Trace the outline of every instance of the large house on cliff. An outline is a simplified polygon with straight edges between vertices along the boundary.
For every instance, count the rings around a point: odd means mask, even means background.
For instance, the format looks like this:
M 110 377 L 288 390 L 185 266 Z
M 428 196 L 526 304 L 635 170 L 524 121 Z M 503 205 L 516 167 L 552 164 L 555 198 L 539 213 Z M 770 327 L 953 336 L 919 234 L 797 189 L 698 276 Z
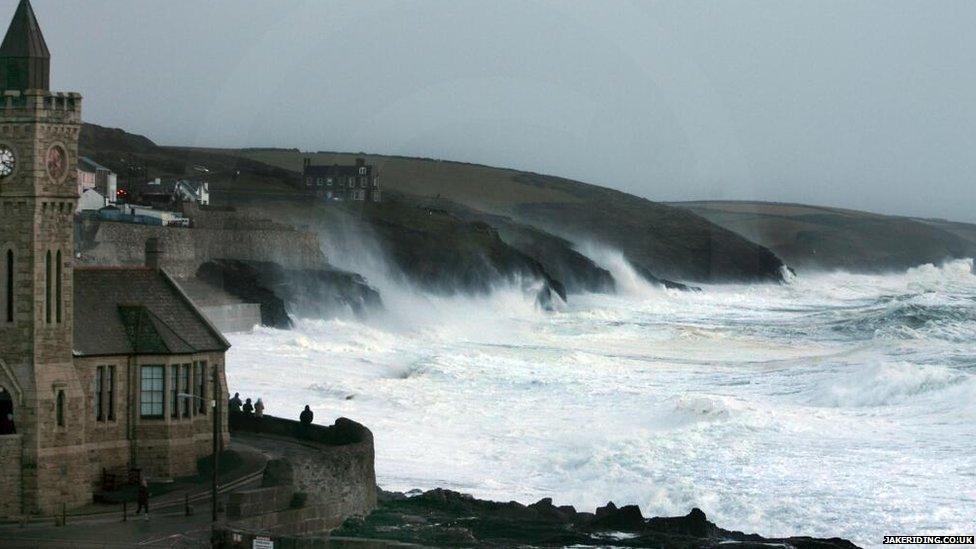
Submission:
M 312 164 L 311 159 L 305 158 L 303 162 L 303 181 L 307 190 L 328 201 L 346 201 L 379 202 L 381 198 L 381 192 L 379 186 L 379 178 L 375 167 L 367 163 L 361 158 L 356 159 L 355 165 L 344 165 L 336 164 L 320 165 Z
M 210 454 L 213 440 L 213 399 L 226 399 L 225 353 L 229 345 L 160 266 L 161 249 L 156 241 L 148 242 L 144 267 L 75 268 L 73 218 L 78 197 L 76 164 L 81 123 L 81 97 L 76 93 L 49 92 L 50 55 L 29 0 L 21 0 L 0 49 L 0 335 L 0 517 L 47 513 L 88 503 L 104 477 L 129 478 L 133 472 L 154 477 L 175 477 L 195 473 L 197 460 Z M 222 418 L 222 440 L 227 443 L 227 422 Z

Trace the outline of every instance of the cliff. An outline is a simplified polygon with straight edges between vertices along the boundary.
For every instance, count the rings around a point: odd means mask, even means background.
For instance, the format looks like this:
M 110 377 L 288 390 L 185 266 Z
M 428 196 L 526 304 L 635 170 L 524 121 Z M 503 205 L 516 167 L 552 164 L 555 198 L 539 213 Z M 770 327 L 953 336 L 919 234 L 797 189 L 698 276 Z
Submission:
M 799 269 L 842 269 L 855 272 L 874 272 L 900 270 L 926 263 L 938 264 L 948 259 L 976 257 L 976 225 L 938 220 L 885 215 L 845 209 L 791 204 L 740 201 L 706 201 L 675 204 L 771 249 L 791 265 Z
M 554 177 L 476 165 L 420 159 L 368 155 L 312 154 L 314 163 L 352 162 L 357 155 L 376 165 L 381 175 L 384 196 L 401 196 L 399 204 L 408 205 L 417 201 L 447 200 L 489 216 L 502 216 L 566 240 L 589 240 L 621 250 L 629 260 L 644 271 L 663 278 L 706 282 L 729 281 L 780 281 L 782 263 L 770 251 L 688 211 L 592 185 Z M 82 132 L 82 152 L 120 172 L 120 185 L 130 178 L 146 177 L 141 168 L 157 177 L 193 175 L 193 166 L 207 166 L 213 202 L 243 208 L 259 208 L 263 215 L 282 222 L 293 223 L 293 204 L 309 205 L 309 198 L 300 187 L 299 171 L 304 154 L 296 150 L 249 149 L 241 150 L 197 149 L 156 146 L 144 138 L 121 135 L 116 131 L 86 124 Z M 401 221 L 410 215 L 389 207 L 363 209 L 379 234 L 393 225 L 410 228 Z M 586 287 L 606 282 L 574 280 L 572 285 Z M 542 266 L 547 262 L 537 257 L 531 258 Z M 577 258 L 563 266 L 579 263 Z M 559 279 L 543 268 L 553 280 Z

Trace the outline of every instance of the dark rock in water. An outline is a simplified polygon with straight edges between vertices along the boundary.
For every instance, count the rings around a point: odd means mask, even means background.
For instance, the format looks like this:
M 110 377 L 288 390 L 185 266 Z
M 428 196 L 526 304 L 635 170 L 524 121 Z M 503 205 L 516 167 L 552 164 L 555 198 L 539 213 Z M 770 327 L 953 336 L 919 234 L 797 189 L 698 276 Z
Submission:
M 516 502 L 503 503 L 476 499 L 468 495 L 448 490 L 435 489 L 411 497 L 381 491 L 378 508 L 366 518 L 351 518 L 331 534 L 335 536 L 394 540 L 431 546 L 466 547 L 564 546 L 595 546 L 688 548 L 697 547 L 747 547 L 776 546 L 802 548 L 855 548 L 854 544 L 839 538 L 823 539 L 800 537 L 774 539 L 722 529 L 707 520 L 704 512 L 696 508 L 686 516 L 644 519 L 638 507 L 629 505 L 618 508 L 611 502 L 594 513 L 576 512 L 571 506 L 555 506 L 549 497 L 527 506 Z M 627 533 L 609 537 L 610 533 Z
M 605 511 L 601 515 L 598 510 L 598 517 L 591 524 L 592 528 L 597 529 L 601 529 L 625 531 L 638 531 L 642 529 L 645 521 L 638 506 L 634 505 L 627 505 L 615 510 Z
M 681 517 L 656 517 L 647 520 L 643 529 L 647 531 L 672 533 L 702 538 L 713 536 L 718 529 L 713 524 L 708 521 L 704 512 L 697 508 L 693 508 L 688 515 Z
M 210 285 L 222 289 L 232 295 L 250 303 L 258 303 L 260 307 L 262 325 L 276 328 L 287 329 L 292 327 L 292 323 L 285 306 L 284 300 L 272 290 L 256 268 L 244 262 L 227 260 L 205 262 L 201 265 L 196 274 L 197 278 Z
M 262 325 L 280 328 L 288 328 L 292 326 L 289 313 L 299 316 L 318 317 L 333 314 L 338 311 L 350 311 L 357 315 L 363 315 L 371 309 L 380 307 L 382 303 L 378 293 L 358 274 L 331 269 L 310 269 L 306 270 L 286 269 L 272 262 L 246 261 L 231 259 L 217 259 L 203 264 L 197 271 L 197 278 L 246 301 L 261 304 Z
M 606 506 L 598 507 L 595 511 L 595 519 L 599 520 L 613 513 L 617 512 L 618 508 L 611 500 Z
M 645 268 L 638 265 L 633 265 L 633 267 L 640 276 L 649 282 L 662 285 L 667 289 L 674 289 L 684 291 L 688 291 L 701 292 L 700 288 L 660 278 L 655 275 Z

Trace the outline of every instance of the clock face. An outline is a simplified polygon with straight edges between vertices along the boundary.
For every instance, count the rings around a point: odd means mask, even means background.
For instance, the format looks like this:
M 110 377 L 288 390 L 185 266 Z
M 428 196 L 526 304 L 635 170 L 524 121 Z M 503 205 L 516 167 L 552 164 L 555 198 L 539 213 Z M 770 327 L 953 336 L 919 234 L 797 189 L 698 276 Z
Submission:
M 0 145 L 0 179 L 4 179 L 8 177 L 13 173 L 16 166 L 16 158 L 12 150 L 8 147 L 4 145 Z
M 63 147 L 55 145 L 48 150 L 46 160 L 46 166 L 49 174 L 54 180 L 59 180 L 64 176 L 67 171 L 67 155 Z

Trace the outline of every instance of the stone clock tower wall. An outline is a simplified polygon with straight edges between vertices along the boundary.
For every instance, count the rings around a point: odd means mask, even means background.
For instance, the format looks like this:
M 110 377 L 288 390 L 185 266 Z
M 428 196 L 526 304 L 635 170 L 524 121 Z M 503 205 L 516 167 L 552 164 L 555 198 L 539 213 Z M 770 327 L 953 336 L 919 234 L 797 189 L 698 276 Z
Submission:
M 72 293 L 73 214 L 76 201 L 75 169 L 80 125 L 81 98 L 78 94 L 54 93 L 46 89 L 15 89 L 27 83 L 47 82 L 47 75 L 30 71 L 47 71 L 47 50 L 28 1 L 24 0 L 19 6 L 0 50 L 0 161 L 0 321 L 0 385 L 12 396 L 16 438 L 4 440 L 5 452 L 10 453 L 13 440 L 20 440 L 21 481 L 18 494 L 0 494 L 0 500 L 17 496 L 22 513 L 55 512 L 62 503 L 70 507 L 90 501 L 90 481 L 85 454 L 84 395 L 73 366 L 72 347 L 73 322 Z M 12 502 L 0 502 L 0 506 L 9 507 Z

